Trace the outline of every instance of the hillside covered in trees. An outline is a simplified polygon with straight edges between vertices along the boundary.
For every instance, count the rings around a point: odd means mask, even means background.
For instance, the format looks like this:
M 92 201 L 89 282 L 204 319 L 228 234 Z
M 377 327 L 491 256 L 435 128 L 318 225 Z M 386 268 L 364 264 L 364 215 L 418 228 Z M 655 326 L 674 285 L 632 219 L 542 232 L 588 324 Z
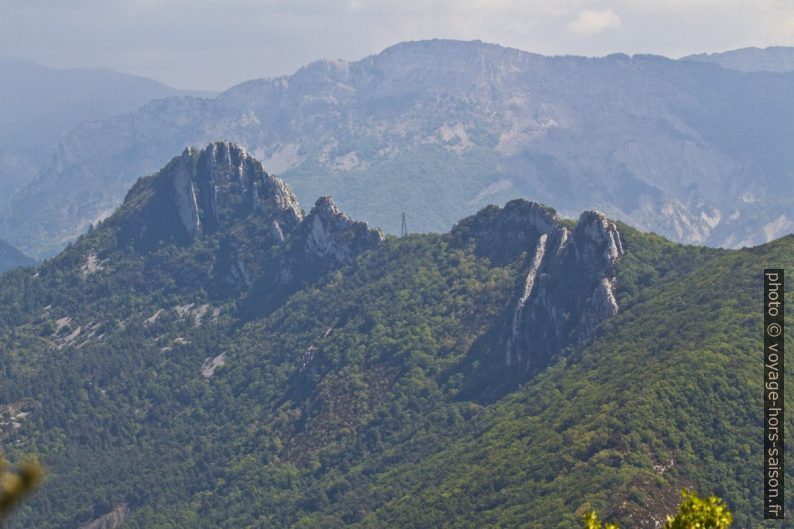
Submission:
M 324 196 L 308 212 L 301 209 L 290 189 L 243 150 L 229 143 L 214 143 L 201 150 L 188 149 L 159 172 L 136 182 L 118 211 L 57 256 L 36 268 L 13 270 L 0 277 L 0 443 L 11 461 L 37 454 L 50 472 L 42 488 L 12 515 L 8 528 L 75 529 L 94 521 L 125 529 L 274 527 L 353 528 L 571 528 L 592 510 L 624 527 L 652 527 L 677 508 L 684 487 L 725 498 L 738 528 L 762 526 L 761 269 L 794 267 L 794 236 L 744 250 L 719 250 L 675 244 L 589 211 L 576 220 L 562 219 L 549 207 L 521 200 L 486 208 L 457 224 L 450 233 L 391 237 L 349 218 Z

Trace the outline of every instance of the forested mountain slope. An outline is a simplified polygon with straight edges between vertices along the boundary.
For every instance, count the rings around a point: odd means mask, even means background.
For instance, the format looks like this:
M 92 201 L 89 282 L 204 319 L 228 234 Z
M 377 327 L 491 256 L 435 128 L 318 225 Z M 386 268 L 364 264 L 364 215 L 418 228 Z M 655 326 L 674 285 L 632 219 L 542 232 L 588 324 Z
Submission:
M 653 527 L 662 514 L 674 511 L 683 485 L 726 498 L 739 527 L 760 527 L 761 497 L 761 269 L 793 265 L 794 236 L 739 252 L 678 245 L 587 211 L 576 221 L 561 220 L 551 208 L 522 200 L 487 207 L 446 233 L 388 237 L 344 215 L 327 196 L 304 213 L 287 186 L 236 145 L 215 142 L 201 150 L 188 149 L 159 172 L 136 182 L 119 211 L 39 268 L 13 271 L 0 277 L 0 440 L 9 457 L 37 453 L 52 471 L 45 485 L 13 518 L 8 527 L 78 528 L 92 521 L 123 528 L 314 527 L 573 527 L 577 516 L 591 508 L 630 527 Z

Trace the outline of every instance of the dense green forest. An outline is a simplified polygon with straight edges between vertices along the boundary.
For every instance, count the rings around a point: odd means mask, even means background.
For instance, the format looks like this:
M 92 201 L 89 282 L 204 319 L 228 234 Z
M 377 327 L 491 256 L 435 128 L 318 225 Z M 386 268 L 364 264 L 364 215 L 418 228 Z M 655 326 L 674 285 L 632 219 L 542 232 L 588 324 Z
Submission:
M 104 516 L 115 516 L 125 529 L 251 527 L 336 528 L 571 528 L 590 510 L 625 527 L 649 527 L 677 509 L 682 487 L 725 498 L 738 528 L 762 528 L 761 390 L 762 268 L 794 266 L 794 236 L 738 252 L 683 246 L 617 223 L 624 254 L 613 265 L 617 314 L 596 324 L 586 339 L 570 341 L 528 371 L 505 363 L 505 337 L 518 295 L 538 250 L 514 242 L 535 232 L 501 230 L 498 222 L 510 211 L 530 211 L 529 206 L 490 208 L 448 233 L 376 238 L 357 225 L 339 236 L 346 244 L 368 236 L 373 245 L 325 267 L 301 253 L 315 230 L 321 202 L 309 215 L 280 216 L 233 201 L 216 217 L 224 221 L 192 238 L 169 231 L 180 220 L 142 214 L 151 203 L 161 215 L 170 168 L 136 185 L 119 212 L 42 266 L 0 275 L 0 443 L 11 461 L 36 454 L 48 469 L 48 480 L 12 516 L 8 528 L 75 528 Z M 246 269 L 251 279 L 234 284 L 223 273 L 231 254 L 257 257 Z M 579 285 L 565 270 L 546 269 L 557 283 Z M 183 155 L 191 171 L 201 171 L 204 153 Z M 561 220 L 553 233 L 576 233 L 576 222 Z M 273 235 L 271 220 L 281 221 L 283 240 Z M 159 236 L 142 243 L 140 225 Z M 471 231 L 488 229 L 488 239 L 470 238 Z M 255 171 L 254 184 L 267 187 L 268 178 Z

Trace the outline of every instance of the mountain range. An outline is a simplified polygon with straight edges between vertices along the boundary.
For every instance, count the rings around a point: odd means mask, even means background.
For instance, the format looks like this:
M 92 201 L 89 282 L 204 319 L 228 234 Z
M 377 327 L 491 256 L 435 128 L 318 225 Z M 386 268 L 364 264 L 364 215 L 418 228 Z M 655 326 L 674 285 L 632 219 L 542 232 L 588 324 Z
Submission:
M 0 87 L 0 212 L 8 207 L 11 197 L 51 161 L 53 149 L 62 134 L 82 123 L 133 111 L 153 99 L 188 94 L 206 96 L 215 95 L 208 92 L 193 92 L 174 89 L 153 80 L 103 69 L 82 68 L 62 69 L 49 68 L 29 61 L 0 58 L 0 78 L 4 79 Z
M 34 265 L 36 262 L 5 241 L 0 240 L 0 273 L 1 273 L 14 268 Z
M 777 46 L 764 48 L 751 47 L 715 53 L 706 53 L 690 55 L 683 58 L 685 60 L 691 60 L 715 63 L 726 68 L 748 72 L 772 72 L 785 73 L 794 72 L 794 48 L 788 47 Z
M 281 527 L 306 528 L 571 528 L 591 509 L 628 527 L 653 528 L 678 504 L 682 486 L 725 497 L 738 527 L 762 527 L 760 339 L 763 319 L 758 303 L 763 268 L 794 266 L 794 235 L 740 251 L 677 244 L 588 210 L 571 221 L 541 203 L 518 199 L 481 209 L 442 234 L 387 235 L 343 213 L 330 196 L 319 197 L 306 213 L 289 187 L 240 146 L 216 141 L 199 149 L 188 148 L 150 176 L 139 179 L 126 194 L 122 206 L 63 251 L 36 268 L 14 270 L 0 276 L 0 440 L 12 461 L 36 453 L 50 470 L 46 484 L 10 519 L 8 528 L 91 529 Z
M 758 244 L 792 231 L 790 195 L 779 192 L 792 182 L 794 126 L 794 73 L 742 72 L 699 60 L 672 60 L 657 56 L 616 54 L 601 58 L 548 57 L 480 42 L 434 40 L 399 44 L 359 61 L 320 60 L 288 76 L 244 82 L 213 98 L 179 96 L 157 99 L 132 112 L 85 123 L 62 136 L 51 162 L 15 196 L 1 223 L 0 235 L 34 257 L 50 256 L 117 207 L 137 177 L 154 172 L 187 145 L 199 146 L 215 140 L 230 140 L 244 145 L 253 155 L 290 184 L 302 201 L 329 194 L 349 213 L 394 234 L 404 211 L 410 231 L 447 231 L 456 220 L 487 205 L 521 197 L 557 205 L 562 216 L 575 217 L 581 210 L 596 207 L 613 217 L 682 242 L 728 247 Z

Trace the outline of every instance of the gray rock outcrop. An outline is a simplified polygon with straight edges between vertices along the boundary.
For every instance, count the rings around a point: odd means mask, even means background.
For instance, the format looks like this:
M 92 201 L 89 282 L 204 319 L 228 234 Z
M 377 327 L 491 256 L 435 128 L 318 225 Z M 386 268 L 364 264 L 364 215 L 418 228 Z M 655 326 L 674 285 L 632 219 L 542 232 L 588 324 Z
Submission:
M 602 213 L 593 210 L 582 213 L 575 227 L 571 230 L 564 226 L 553 210 L 536 203 L 516 199 L 502 208 L 490 206 L 474 216 L 463 220 L 452 232 L 453 240 L 460 244 L 473 244 L 476 252 L 498 263 L 507 264 L 524 255 L 521 278 L 509 311 L 504 354 L 505 364 L 527 370 L 534 370 L 544 366 L 553 356 L 567 346 L 578 343 L 591 337 L 598 324 L 617 313 L 619 309 L 615 294 L 614 267 L 625 252 L 617 226 Z
M 154 175 L 140 179 L 129 192 L 122 207 L 103 224 L 114 230 L 119 245 L 132 247 L 146 254 L 157 251 L 163 244 L 192 245 L 203 240 L 211 256 L 205 256 L 214 285 L 211 291 L 240 294 L 254 289 L 265 298 L 278 298 L 338 267 L 351 264 L 360 253 L 378 247 L 384 240 L 383 232 L 351 218 L 339 209 L 330 197 L 321 197 L 306 217 L 290 188 L 280 179 L 268 173 L 259 162 L 241 146 L 228 142 L 213 142 L 201 149 L 189 147 Z
M 365 223 L 360 221 L 355 221 L 339 209 L 331 197 L 325 196 L 318 199 L 313 209 L 306 218 L 304 223 L 305 227 L 304 234 L 305 240 L 304 255 L 319 259 L 331 259 L 338 265 L 350 264 L 355 257 L 364 251 L 375 248 L 384 241 L 384 235 L 380 230 L 371 228 Z
M 258 218 L 269 227 L 270 237 L 274 242 L 282 242 L 285 236 L 301 223 L 304 215 L 293 193 L 283 181 L 267 172 L 244 148 L 229 142 L 213 142 L 200 151 L 190 146 L 154 176 L 141 179 L 129 193 L 118 222 L 123 225 L 123 239 L 131 241 L 139 247 L 153 247 L 161 241 L 191 241 L 202 235 L 232 229 L 234 225 Z

